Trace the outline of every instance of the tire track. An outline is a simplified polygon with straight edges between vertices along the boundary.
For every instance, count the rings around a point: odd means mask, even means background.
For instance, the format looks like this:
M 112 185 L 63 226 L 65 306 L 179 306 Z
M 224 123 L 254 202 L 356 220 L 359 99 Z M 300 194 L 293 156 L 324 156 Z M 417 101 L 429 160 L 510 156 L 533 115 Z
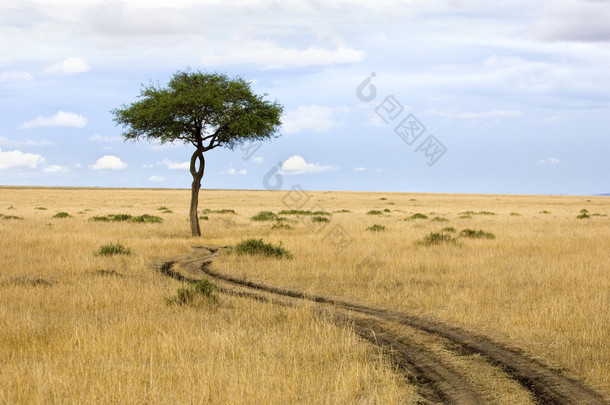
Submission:
M 477 353 L 485 357 L 491 363 L 500 367 L 534 395 L 536 401 L 541 404 L 587 404 L 594 405 L 607 403 L 604 398 L 590 389 L 534 360 L 490 340 L 458 328 L 393 310 L 387 310 L 345 301 L 339 298 L 307 293 L 241 279 L 210 269 L 211 260 L 225 247 L 193 246 L 198 252 L 177 257 L 158 266 L 159 271 L 180 281 L 198 281 L 173 270 L 173 265 L 177 264 L 193 275 L 205 275 L 223 284 L 222 292 L 244 294 L 254 298 L 281 302 L 287 299 L 312 301 L 324 305 L 337 320 L 350 321 L 359 335 L 389 349 L 396 363 L 402 368 L 415 374 L 415 383 L 420 386 L 422 395 L 431 402 L 457 403 L 481 403 L 479 396 L 472 390 L 462 376 L 438 360 L 434 354 L 419 347 L 415 349 L 400 336 L 383 327 L 380 320 L 393 322 L 438 336 L 452 342 L 461 353 Z M 358 318 L 349 314 L 356 313 Z

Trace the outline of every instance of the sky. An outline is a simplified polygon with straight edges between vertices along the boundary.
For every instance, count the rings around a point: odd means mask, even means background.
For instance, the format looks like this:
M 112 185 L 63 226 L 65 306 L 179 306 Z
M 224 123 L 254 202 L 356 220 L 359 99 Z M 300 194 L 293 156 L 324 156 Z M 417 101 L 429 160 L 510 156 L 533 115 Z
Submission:
M 255 92 L 284 105 L 283 124 L 276 139 L 231 150 L 217 148 L 207 153 L 203 189 L 288 189 L 408 192 L 590 195 L 610 192 L 610 1 L 598 0 L 375 0 L 304 1 L 244 0 L 102 1 L 0 0 L 0 185 L 190 188 L 191 178 L 188 167 L 192 146 L 123 141 L 110 110 L 135 101 L 144 85 L 165 85 L 177 71 L 221 72 L 250 81 Z

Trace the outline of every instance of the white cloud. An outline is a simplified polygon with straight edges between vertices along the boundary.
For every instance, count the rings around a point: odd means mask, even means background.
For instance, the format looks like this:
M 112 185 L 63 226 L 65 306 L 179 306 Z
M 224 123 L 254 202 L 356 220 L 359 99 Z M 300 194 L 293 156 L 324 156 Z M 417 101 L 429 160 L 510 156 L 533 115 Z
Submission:
M 364 52 L 342 45 L 338 46 L 334 49 L 312 46 L 306 49 L 288 48 L 283 48 L 270 41 L 261 41 L 250 40 L 241 41 L 221 55 L 212 53 L 205 55 L 201 58 L 201 63 L 206 66 L 229 64 L 251 64 L 258 65 L 265 69 L 278 69 L 295 67 L 326 66 L 358 62 L 362 61 L 364 57 Z
M 146 180 L 149 182 L 161 182 L 165 181 L 165 177 L 155 176 L 157 175 L 152 175 Z
M 440 111 L 433 109 L 426 110 L 426 114 L 429 115 L 442 116 L 447 118 L 466 119 L 491 118 L 514 118 L 522 116 L 522 112 L 517 110 L 496 110 L 475 112 L 461 111 L 457 109 L 451 108 L 444 111 Z
M 32 81 L 34 78 L 30 73 L 22 71 L 10 71 L 6 72 L 0 72 L 0 82 L 9 82 L 7 83 L 16 82 Z
M 559 121 L 559 116 L 550 116 L 552 117 L 547 117 L 545 120 L 546 123 L 551 123 Z
M 367 168 L 365 167 L 357 167 L 353 169 L 354 171 L 359 172 L 367 171 Z
M 247 174 L 247 170 L 245 169 L 237 170 L 233 168 L 228 169 L 228 170 L 221 172 L 221 174 L 236 175 L 245 175 Z
M 57 165 L 51 165 L 42 170 L 47 173 L 66 173 L 70 170 L 68 168 L 63 166 Z
M 81 128 L 87 124 L 87 118 L 79 114 L 70 112 L 58 111 L 57 113 L 50 117 L 39 116 L 33 120 L 26 122 L 21 125 L 22 128 L 46 127 L 50 126 L 69 127 Z
M 190 169 L 190 163 L 189 161 L 183 162 L 174 162 L 167 159 L 163 160 L 157 164 L 162 164 L 166 166 L 169 169 L 175 170 L 179 170 Z
M 560 162 L 559 159 L 551 157 L 548 158 L 543 160 L 539 160 L 539 164 L 557 164 Z
M 91 165 L 90 167 L 95 170 L 116 170 L 125 169 L 127 166 L 121 159 L 115 156 L 111 155 L 105 155 L 97 160 L 95 164 Z
M 90 70 L 90 68 L 86 60 L 82 58 L 76 57 L 70 57 L 62 61 L 55 63 L 48 67 L 45 71 L 45 73 L 54 74 L 69 74 L 86 72 Z
M 318 173 L 331 171 L 339 169 L 337 167 L 326 165 L 322 165 L 315 163 L 307 163 L 304 158 L 299 155 L 294 155 L 285 160 L 282 165 L 281 169 L 281 173 L 291 175 L 311 173 Z
M 38 141 L 34 140 L 25 140 L 27 141 L 14 140 L 4 137 L 0 137 L 0 145 L 5 145 L 10 147 L 31 146 L 49 146 L 54 144 L 53 142 L 45 140 Z
M 98 134 L 94 134 L 87 139 L 92 142 L 102 142 L 109 143 L 122 141 L 120 137 L 104 136 Z
M 283 124 L 283 132 L 288 134 L 293 133 L 297 133 L 308 130 L 319 132 L 327 131 L 331 129 L 339 127 L 343 124 L 345 116 L 350 110 L 346 107 L 333 108 L 324 106 L 313 105 L 309 106 L 300 106 L 295 110 L 287 111 Z
M 263 163 L 264 161 L 262 157 L 253 157 L 252 162 L 255 163 Z
M 602 0 L 565 0 L 561 1 L 547 1 L 541 18 L 536 25 L 536 31 L 539 37 L 546 40 L 557 40 L 591 42 L 606 42 L 610 41 L 610 7 L 610 3 Z
M 141 166 L 142 168 L 149 169 L 154 168 L 154 165 L 152 164 L 145 164 Z
M 39 165 L 43 164 L 45 160 L 42 156 L 38 154 L 26 153 L 16 150 L 4 152 L 0 148 L 0 170 L 2 170 L 19 167 L 26 167 L 31 169 L 35 169 Z

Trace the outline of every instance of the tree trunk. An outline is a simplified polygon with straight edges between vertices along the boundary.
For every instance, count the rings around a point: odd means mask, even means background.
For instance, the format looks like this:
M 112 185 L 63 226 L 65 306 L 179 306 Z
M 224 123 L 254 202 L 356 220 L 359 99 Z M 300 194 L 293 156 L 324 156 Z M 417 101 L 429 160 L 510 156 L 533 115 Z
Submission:
M 190 171 L 193 177 L 190 210 L 189 217 L 190 215 L 190 224 L 192 236 L 201 236 L 198 214 L 198 203 L 199 191 L 201 187 L 201 180 L 203 176 L 205 163 L 202 151 L 198 149 L 192 156 L 190 164 Z M 197 160 L 199 160 L 199 167 L 197 167 Z

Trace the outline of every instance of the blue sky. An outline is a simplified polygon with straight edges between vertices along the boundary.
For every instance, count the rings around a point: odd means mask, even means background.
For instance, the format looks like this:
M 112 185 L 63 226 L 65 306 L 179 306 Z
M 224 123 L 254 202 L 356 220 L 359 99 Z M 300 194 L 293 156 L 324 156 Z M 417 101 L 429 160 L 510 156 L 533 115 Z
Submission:
M 610 14 L 610 2 L 595 0 L 535 1 L 405 0 L 283 1 L 261 0 L 221 1 L 150 1 L 0 1 L 0 185 L 14 185 L 189 188 L 191 179 L 185 165 L 192 152 L 188 146 L 124 142 L 109 110 L 136 100 L 142 84 L 167 82 L 177 70 L 217 71 L 251 80 L 253 89 L 286 106 L 280 138 L 242 150 L 215 149 L 207 154 L 203 188 L 251 189 L 278 188 L 268 180 L 282 178 L 282 189 L 294 186 L 315 190 L 554 194 L 593 194 L 610 192 Z

